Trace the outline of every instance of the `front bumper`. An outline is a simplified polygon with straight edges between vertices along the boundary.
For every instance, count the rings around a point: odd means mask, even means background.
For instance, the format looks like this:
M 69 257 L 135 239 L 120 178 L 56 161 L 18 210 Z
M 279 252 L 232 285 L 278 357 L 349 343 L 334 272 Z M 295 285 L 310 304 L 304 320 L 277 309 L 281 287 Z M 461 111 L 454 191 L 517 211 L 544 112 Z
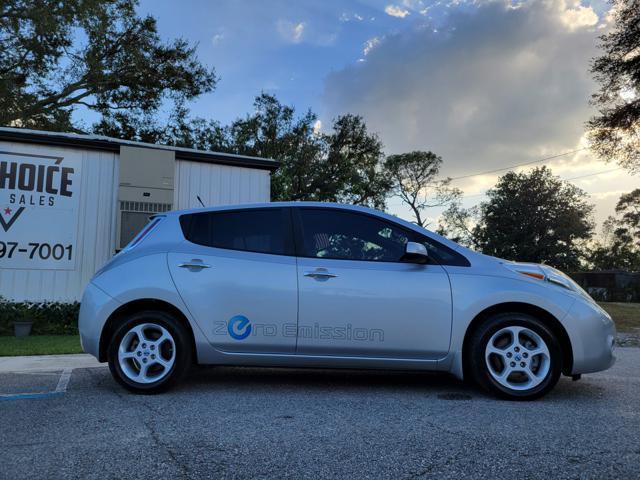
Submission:
M 573 305 L 563 322 L 568 331 L 572 346 L 573 354 L 573 364 L 571 374 L 575 375 L 600 371 L 610 368 L 615 362 L 614 353 L 616 332 L 614 323 L 609 315 L 596 304 L 587 300 L 578 299 Z
M 83 351 L 99 359 L 100 339 L 103 328 L 109 316 L 120 304 L 112 297 L 107 294 L 93 283 L 89 283 L 84 292 L 80 308 L 78 324 L 81 344 Z

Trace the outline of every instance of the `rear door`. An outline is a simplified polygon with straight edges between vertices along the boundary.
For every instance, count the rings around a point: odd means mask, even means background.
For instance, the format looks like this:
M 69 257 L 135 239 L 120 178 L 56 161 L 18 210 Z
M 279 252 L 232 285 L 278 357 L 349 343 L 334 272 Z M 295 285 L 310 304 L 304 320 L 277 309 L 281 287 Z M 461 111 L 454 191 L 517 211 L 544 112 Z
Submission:
M 218 349 L 231 352 L 290 353 L 295 352 L 297 324 L 297 293 L 296 262 L 294 258 L 290 209 L 268 207 L 256 209 L 215 211 L 182 215 L 180 222 L 186 240 L 168 255 L 169 268 L 177 288 L 185 303 L 212 344 Z

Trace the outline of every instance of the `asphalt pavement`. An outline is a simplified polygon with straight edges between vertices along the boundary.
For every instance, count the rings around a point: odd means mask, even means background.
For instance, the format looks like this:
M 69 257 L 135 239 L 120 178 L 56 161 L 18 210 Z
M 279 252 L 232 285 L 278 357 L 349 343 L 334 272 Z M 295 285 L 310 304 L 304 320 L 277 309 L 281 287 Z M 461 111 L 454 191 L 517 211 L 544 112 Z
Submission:
M 576 383 L 564 377 L 553 392 L 541 400 L 525 403 L 496 400 L 448 376 L 409 372 L 236 368 L 214 367 L 197 369 L 179 388 L 158 396 L 135 396 L 118 387 L 105 367 L 74 369 L 66 382 L 63 376 L 70 371 L 0 373 L 0 479 L 76 478 L 81 479 L 180 478 L 390 478 L 508 478 L 512 479 L 605 478 L 640 478 L 640 348 L 618 348 L 618 363 L 606 372 L 588 375 Z

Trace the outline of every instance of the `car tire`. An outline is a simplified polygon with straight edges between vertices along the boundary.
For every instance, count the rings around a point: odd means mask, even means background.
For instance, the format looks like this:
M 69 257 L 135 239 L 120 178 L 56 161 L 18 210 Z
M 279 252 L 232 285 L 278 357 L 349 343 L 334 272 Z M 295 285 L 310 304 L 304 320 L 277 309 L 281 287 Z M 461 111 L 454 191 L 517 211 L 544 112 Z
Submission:
M 170 314 L 163 311 L 146 310 L 129 315 L 116 328 L 111 338 L 108 348 L 108 361 L 110 370 L 115 380 L 125 388 L 135 393 L 146 394 L 160 393 L 169 389 L 181 380 L 192 365 L 192 348 L 190 336 L 183 325 Z
M 533 400 L 546 394 L 557 384 L 562 371 L 562 354 L 559 341 L 552 331 L 540 320 L 529 314 L 514 312 L 493 315 L 488 318 L 474 331 L 470 340 L 470 349 L 467 359 L 467 366 L 473 380 L 489 393 L 505 399 L 514 400 Z

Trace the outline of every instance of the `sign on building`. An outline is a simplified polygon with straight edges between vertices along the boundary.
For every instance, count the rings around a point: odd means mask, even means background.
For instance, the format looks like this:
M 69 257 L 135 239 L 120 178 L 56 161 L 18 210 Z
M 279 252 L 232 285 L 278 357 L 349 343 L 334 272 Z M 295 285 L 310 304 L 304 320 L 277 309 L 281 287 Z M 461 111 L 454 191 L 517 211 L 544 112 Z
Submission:
M 2 268 L 71 270 L 75 268 L 78 250 L 77 239 L 79 203 L 80 198 L 82 160 L 80 156 L 63 157 L 45 156 L 23 153 L 0 151 L 0 263 Z

